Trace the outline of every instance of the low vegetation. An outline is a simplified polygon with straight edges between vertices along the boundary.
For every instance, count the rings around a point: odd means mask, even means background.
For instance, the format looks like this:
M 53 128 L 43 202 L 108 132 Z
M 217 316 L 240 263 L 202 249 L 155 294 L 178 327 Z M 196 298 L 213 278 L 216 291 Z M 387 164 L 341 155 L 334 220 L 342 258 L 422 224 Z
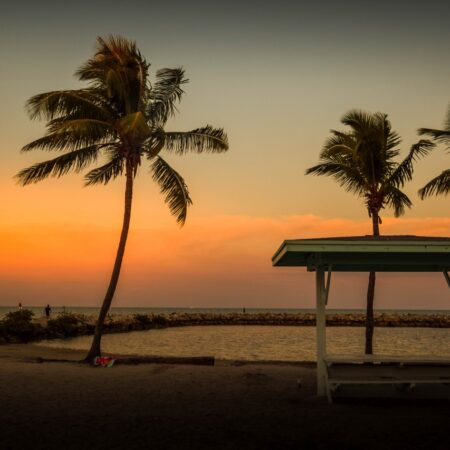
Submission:
M 77 314 L 64 312 L 59 314 L 54 318 L 48 320 L 46 330 L 49 337 L 55 337 L 62 338 L 73 337 L 81 335 L 92 334 L 93 330 L 93 326 L 88 323 L 87 317 L 81 314 Z
M 34 314 L 32 311 L 24 309 L 7 313 L 3 320 L 0 323 L 0 336 L 3 341 L 8 342 L 19 342 L 24 343 L 41 338 L 44 332 L 43 327 L 39 324 L 32 321 Z

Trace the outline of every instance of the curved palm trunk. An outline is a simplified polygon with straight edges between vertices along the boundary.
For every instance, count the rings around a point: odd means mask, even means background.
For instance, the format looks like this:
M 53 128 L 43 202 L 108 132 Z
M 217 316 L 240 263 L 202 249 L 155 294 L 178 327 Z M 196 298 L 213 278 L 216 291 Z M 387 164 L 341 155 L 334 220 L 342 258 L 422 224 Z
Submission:
M 374 313 L 373 309 L 375 288 L 376 274 L 375 272 L 369 272 L 369 280 L 367 294 L 366 319 L 366 331 L 365 350 L 365 354 L 373 354 L 373 344 L 374 322 Z M 377 212 L 372 212 L 373 236 L 379 236 L 379 217 Z
M 133 170 L 131 164 L 127 162 L 126 171 L 125 209 L 121 234 L 111 278 L 96 324 L 94 337 L 89 352 L 84 361 L 87 362 L 92 363 L 97 356 L 101 356 L 101 340 L 105 319 L 111 305 L 119 277 L 129 229 L 131 213 L 133 189 Z

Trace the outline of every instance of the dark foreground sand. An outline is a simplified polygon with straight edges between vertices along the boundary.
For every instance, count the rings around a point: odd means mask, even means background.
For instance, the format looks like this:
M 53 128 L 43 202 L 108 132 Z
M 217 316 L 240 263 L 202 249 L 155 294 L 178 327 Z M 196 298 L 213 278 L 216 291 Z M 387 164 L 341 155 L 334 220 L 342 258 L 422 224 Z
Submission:
M 0 345 L 0 449 L 256 449 L 307 449 L 396 449 L 423 449 L 450 450 L 450 403 L 428 403 L 330 404 L 315 397 L 315 368 L 311 365 L 265 364 L 236 365 L 230 362 L 218 362 L 216 366 L 162 365 L 116 366 L 112 368 L 93 368 L 75 363 L 39 363 L 30 360 L 37 357 L 79 359 L 82 355 L 75 352 L 61 351 L 26 345 Z

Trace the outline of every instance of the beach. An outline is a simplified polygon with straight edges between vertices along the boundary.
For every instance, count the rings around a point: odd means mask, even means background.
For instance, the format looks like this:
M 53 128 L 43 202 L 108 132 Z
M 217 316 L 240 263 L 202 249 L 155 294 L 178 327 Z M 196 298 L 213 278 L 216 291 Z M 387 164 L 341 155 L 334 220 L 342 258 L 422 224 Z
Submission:
M 450 437 L 448 430 L 450 403 L 422 402 L 370 402 L 329 404 L 316 396 L 314 363 L 283 363 L 216 361 L 215 366 L 203 366 L 164 364 L 118 365 L 111 368 L 96 368 L 79 364 L 84 352 L 56 349 L 23 344 L 0 345 L 0 448 L 5 449 L 107 449 L 291 449 L 449 449 Z M 65 359 L 73 362 L 37 363 L 37 358 Z

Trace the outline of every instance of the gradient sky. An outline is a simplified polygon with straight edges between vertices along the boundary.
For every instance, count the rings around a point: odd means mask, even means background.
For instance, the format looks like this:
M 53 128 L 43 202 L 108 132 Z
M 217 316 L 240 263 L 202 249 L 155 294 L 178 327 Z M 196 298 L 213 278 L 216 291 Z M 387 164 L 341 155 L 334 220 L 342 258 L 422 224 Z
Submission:
M 417 128 L 442 126 L 450 98 L 448 52 L 450 7 L 441 1 L 413 2 L 286 2 L 263 4 L 259 2 L 158 2 L 133 0 L 126 2 L 18 2 L 3 7 L 0 22 L 0 146 L 0 304 L 99 305 L 109 277 L 121 224 L 124 182 L 120 179 L 106 187 L 84 188 L 81 174 L 52 179 L 25 188 L 17 186 L 12 176 L 22 168 L 52 155 L 36 152 L 21 155 L 20 147 L 43 134 L 44 122 L 30 122 L 23 107 L 29 96 L 50 90 L 82 87 L 72 74 L 93 53 L 96 35 L 120 34 L 135 41 L 153 69 L 183 66 L 190 80 L 177 117 L 169 122 L 167 129 L 189 130 L 209 123 L 226 129 L 231 149 L 224 155 L 195 155 L 166 157 L 187 180 L 194 203 L 184 228 L 179 230 L 145 168 L 137 179 L 131 229 L 123 270 L 114 306 L 312 307 L 314 277 L 301 269 L 271 268 L 271 257 L 284 239 L 371 233 L 371 228 L 362 201 L 340 189 L 332 179 L 304 175 L 304 170 L 317 162 L 321 147 L 331 128 L 339 129 L 341 115 L 353 108 L 386 113 L 403 139 L 402 148 L 405 153 L 417 139 Z M 383 212 L 382 233 L 450 236 L 449 197 L 420 201 L 415 192 L 428 180 L 448 166 L 449 156 L 440 148 L 417 165 L 413 181 L 404 188 L 415 205 L 402 219 L 393 219 L 391 210 Z M 376 298 L 377 307 L 450 308 L 449 294 L 442 275 L 387 275 L 380 275 Z M 363 307 L 366 275 L 339 275 L 335 278 L 329 307 Z

